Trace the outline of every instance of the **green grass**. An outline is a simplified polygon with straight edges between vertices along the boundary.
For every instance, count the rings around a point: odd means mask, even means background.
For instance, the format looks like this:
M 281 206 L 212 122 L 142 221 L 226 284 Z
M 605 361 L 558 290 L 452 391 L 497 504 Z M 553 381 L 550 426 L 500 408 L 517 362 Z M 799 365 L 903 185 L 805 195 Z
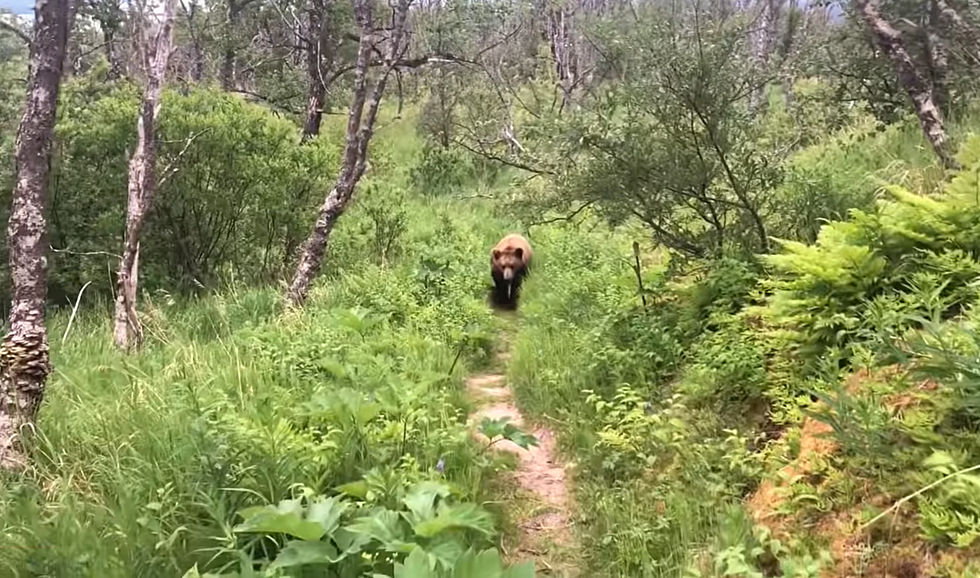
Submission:
M 799 526 L 800 542 L 777 546 L 749 519 L 743 504 L 762 481 L 773 478 L 792 450 L 807 382 L 798 365 L 780 354 L 780 341 L 748 313 L 761 271 L 725 260 L 692 272 L 647 244 L 648 232 L 624 226 L 612 230 L 593 221 L 532 227 L 529 235 L 536 258 L 517 313 L 495 316 L 487 306 L 488 250 L 503 233 L 521 229 L 518 220 L 484 199 L 452 200 L 459 182 L 417 179 L 422 148 L 409 117 L 382 130 L 373 148 L 372 168 L 333 237 L 323 274 L 303 312 L 283 313 L 279 290 L 231 286 L 207 298 L 175 297 L 162 292 L 143 297 L 147 344 L 135 355 L 122 355 L 110 345 L 110 304 L 88 295 L 63 342 L 69 311 L 60 309 L 49 322 L 54 371 L 39 418 L 28 473 L 0 480 L 0 576 L 178 577 L 196 564 L 202 571 L 237 570 L 241 561 L 275 554 L 273 541 L 236 534 L 239 510 L 294 497 L 305 489 L 326 494 L 373 471 L 410 481 L 444 479 L 463 500 L 485 504 L 512 538 L 516 492 L 495 475 L 509 460 L 492 460 L 472 443 L 464 424 L 471 405 L 461 390 L 464 376 L 490 368 L 505 371 L 523 413 L 557 430 L 562 457 L 572 463 L 581 575 L 646 577 L 719 576 L 718 564 L 808 566 L 825 544 Z M 913 124 L 869 136 L 859 127 L 800 152 L 780 194 L 799 201 L 815 191 L 832 199 L 819 210 L 868 205 L 876 188 L 869 175 L 897 177 L 917 191 L 931 192 L 941 179 Z M 826 497 L 842 508 L 869 497 L 844 486 L 859 472 L 852 462 L 829 465 L 827 481 L 800 480 L 794 490 L 803 497 Z M 647 306 L 643 308 L 632 266 L 632 242 L 640 242 Z M 493 352 L 508 347 L 513 355 L 506 367 L 496 367 Z M 924 412 L 918 430 L 932 435 L 933 413 Z M 760 436 L 777 426 L 786 434 L 780 443 Z M 446 171 L 456 160 L 433 155 L 431 162 Z M 366 418 L 362 408 L 376 401 L 384 409 Z M 939 496 L 936 508 L 949 508 L 955 496 Z M 505 187 L 506 172 L 491 186 Z
M 461 390 L 463 376 L 490 362 L 498 323 L 484 301 L 489 280 L 487 249 L 510 227 L 482 202 L 419 197 L 408 189 L 406 169 L 418 147 L 407 121 L 389 126 L 378 142 L 374 176 L 365 179 L 363 192 L 334 235 L 324 274 L 301 314 L 282 313 L 279 290 L 231 287 L 217 295 L 193 299 L 158 293 L 143 299 L 147 341 L 141 352 L 124 356 L 110 345 L 109 305 L 88 294 L 63 343 L 69 310 L 57 311 L 49 323 L 54 367 L 32 444 L 33 464 L 25 475 L 4 479 L 0 493 L 0 576 L 179 576 L 197 563 L 202 571 L 233 567 L 252 543 L 233 532 L 240 509 L 293 497 L 301 485 L 326 494 L 374 469 L 400 472 L 410 479 L 446 478 L 465 500 L 485 501 L 488 475 L 497 467 L 476 449 L 464 426 L 468 406 Z M 379 241 L 372 203 L 392 206 L 404 226 Z M 352 408 L 367 394 L 382 401 L 386 409 L 379 417 L 363 423 Z M 392 253 L 383 262 L 378 251 L 383 240 Z M 440 458 L 446 463 L 443 475 L 434 470 Z
M 53 344 L 55 370 L 40 419 L 33 467 L 25 478 L 5 488 L 2 505 L 5 547 L 0 552 L 0 564 L 14 575 L 98 576 L 177 575 L 195 562 L 205 566 L 211 556 L 236 544 L 231 528 L 237 510 L 248 505 L 272 503 L 289 496 L 294 483 L 325 491 L 375 467 L 400 467 L 429 473 L 441 457 L 446 458 L 446 474 L 468 497 L 478 497 L 483 479 L 460 421 L 463 413 L 457 390 L 469 364 L 483 359 L 486 343 L 460 344 L 430 308 L 449 307 L 449 298 L 418 308 L 401 323 L 369 311 L 364 319 L 351 312 L 353 292 L 368 281 L 396 285 L 396 274 L 377 271 L 332 286 L 328 294 L 318 295 L 307 312 L 294 319 L 275 318 L 275 292 L 247 292 L 190 304 L 178 302 L 154 311 L 149 333 L 158 337 L 141 353 L 127 358 L 110 349 L 107 318 L 89 314 L 77 320 L 65 345 Z M 408 426 L 404 432 L 393 415 L 382 424 L 351 426 L 339 416 L 312 430 L 302 426 L 310 419 L 304 406 L 318 391 L 341 387 L 390 396 Z M 476 296 L 456 294 L 451 305 L 470 310 L 475 328 L 490 329 Z M 449 372 L 459 347 L 464 347 L 462 360 Z M 54 323 L 52 334 L 58 336 L 61 323 Z

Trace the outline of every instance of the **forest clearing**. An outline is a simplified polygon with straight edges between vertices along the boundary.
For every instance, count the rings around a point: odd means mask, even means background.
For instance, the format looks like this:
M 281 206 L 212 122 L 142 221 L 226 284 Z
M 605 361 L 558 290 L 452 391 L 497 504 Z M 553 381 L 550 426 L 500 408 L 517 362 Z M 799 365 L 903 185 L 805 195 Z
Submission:
M 980 572 L 980 5 L 966 0 L 669 0 L 424 2 L 420 0 L 38 0 L 33 12 L 0 0 L 0 221 L 6 223 L 0 281 L 0 577 L 659 578 L 976 578 Z

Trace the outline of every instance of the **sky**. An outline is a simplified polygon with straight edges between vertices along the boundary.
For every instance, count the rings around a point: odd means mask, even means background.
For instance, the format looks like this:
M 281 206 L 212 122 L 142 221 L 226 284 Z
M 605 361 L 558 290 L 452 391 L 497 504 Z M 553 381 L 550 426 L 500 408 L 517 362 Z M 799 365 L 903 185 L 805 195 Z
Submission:
M 34 0 L 0 0 L 0 8 L 6 9 L 16 14 L 28 14 L 33 12 L 34 4 Z

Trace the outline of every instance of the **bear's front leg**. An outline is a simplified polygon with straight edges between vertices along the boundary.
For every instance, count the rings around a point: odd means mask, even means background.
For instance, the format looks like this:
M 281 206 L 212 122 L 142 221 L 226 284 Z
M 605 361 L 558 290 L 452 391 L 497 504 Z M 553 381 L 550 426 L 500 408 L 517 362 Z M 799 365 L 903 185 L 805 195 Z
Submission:
M 493 270 L 492 274 L 494 282 L 494 288 L 491 296 L 493 304 L 497 307 L 508 309 L 513 309 L 515 306 L 515 295 L 513 283 L 503 278 L 502 273 Z

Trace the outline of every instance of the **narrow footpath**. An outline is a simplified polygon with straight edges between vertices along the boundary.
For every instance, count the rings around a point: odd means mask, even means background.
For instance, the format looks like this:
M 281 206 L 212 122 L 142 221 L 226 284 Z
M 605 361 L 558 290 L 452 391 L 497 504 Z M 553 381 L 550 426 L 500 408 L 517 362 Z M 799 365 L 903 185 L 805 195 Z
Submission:
M 554 433 L 547 428 L 539 426 L 527 428 L 502 372 L 488 372 L 471 376 L 466 383 L 468 393 L 477 410 L 469 417 L 474 428 L 485 416 L 494 419 L 509 417 L 510 422 L 536 437 L 539 444 L 526 450 L 507 440 L 497 441 L 492 449 L 514 453 L 517 459 L 516 469 L 508 474 L 513 480 L 503 480 L 507 489 L 501 497 L 509 522 L 516 526 L 516 532 L 505 533 L 504 556 L 511 563 L 534 560 L 538 576 L 552 576 L 571 577 L 579 575 L 575 571 L 578 554 L 572 529 L 571 502 L 567 484 L 565 467 L 556 457 Z M 495 367 L 505 367 L 510 353 L 502 352 L 496 356 Z

